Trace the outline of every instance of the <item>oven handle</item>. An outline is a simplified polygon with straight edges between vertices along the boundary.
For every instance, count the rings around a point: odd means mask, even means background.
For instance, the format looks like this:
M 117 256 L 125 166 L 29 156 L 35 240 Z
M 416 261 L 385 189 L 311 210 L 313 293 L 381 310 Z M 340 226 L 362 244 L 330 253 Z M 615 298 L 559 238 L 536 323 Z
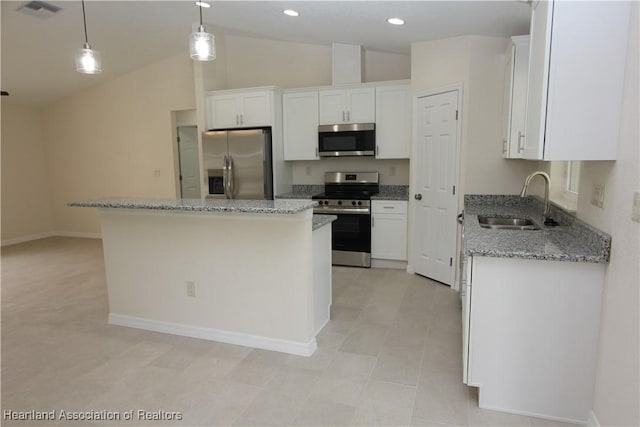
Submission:
M 314 213 L 319 214 L 351 214 L 370 215 L 370 209 L 366 208 L 317 208 L 319 209 L 314 209 Z

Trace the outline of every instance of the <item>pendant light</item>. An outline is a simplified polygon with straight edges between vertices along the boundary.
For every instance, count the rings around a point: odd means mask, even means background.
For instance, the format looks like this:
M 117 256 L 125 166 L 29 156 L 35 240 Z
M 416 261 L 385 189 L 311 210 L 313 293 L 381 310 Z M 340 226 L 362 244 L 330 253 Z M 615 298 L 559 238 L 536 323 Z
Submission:
M 216 56 L 214 38 L 213 34 L 206 32 L 202 19 L 202 5 L 200 2 L 199 6 L 200 20 L 200 24 L 197 32 L 193 32 L 190 37 L 190 57 L 195 60 L 202 61 L 208 61 L 215 60 Z
M 90 44 L 88 42 L 85 8 L 84 0 L 82 0 L 82 5 L 84 28 L 85 38 L 85 42 L 82 48 L 77 51 L 76 56 L 76 70 L 81 73 L 88 74 L 96 74 L 101 73 L 101 60 L 99 52 L 92 49 Z

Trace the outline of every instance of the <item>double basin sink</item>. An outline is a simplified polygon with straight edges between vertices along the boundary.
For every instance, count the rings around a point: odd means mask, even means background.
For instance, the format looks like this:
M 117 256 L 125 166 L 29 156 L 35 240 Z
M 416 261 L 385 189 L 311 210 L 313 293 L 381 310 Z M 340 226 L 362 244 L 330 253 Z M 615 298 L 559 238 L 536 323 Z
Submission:
M 517 217 L 507 217 L 483 215 L 478 215 L 478 219 L 480 227 L 492 229 L 524 230 L 540 230 L 539 226 L 529 218 Z

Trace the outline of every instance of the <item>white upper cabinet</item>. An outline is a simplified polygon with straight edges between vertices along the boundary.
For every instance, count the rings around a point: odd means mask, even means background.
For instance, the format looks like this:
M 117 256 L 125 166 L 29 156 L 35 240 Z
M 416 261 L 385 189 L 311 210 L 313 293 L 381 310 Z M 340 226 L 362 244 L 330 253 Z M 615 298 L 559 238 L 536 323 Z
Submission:
M 319 160 L 318 151 L 318 90 L 311 90 L 309 91 L 285 93 L 283 97 L 284 153 L 284 160 Z
M 246 91 L 236 91 L 230 92 L 226 91 L 214 92 L 208 92 L 206 99 L 206 107 L 207 105 L 206 117 L 207 129 L 217 129 L 247 127 L 269 126 L 273 125 L 272 111 L 273 99 L 273 92 L 269 90 L 258 90 L 256 91 L 248 90 Z
M 517 36 L 512 38 L 505 52 L 504 70 L 505 70 L 502 137 L 503 149 L 503 158 L 521 158 L 524 148 L 526 113 L 527 89 L 529 57 L 529 36 Z
M 328 124 L 357 123 L 375 123 L 375 87 L 361 87 L 363 88 L 321 90 L 319 93 L 319 124 L 323 125 Z
M 622 103 L 631 2 L 551 1 L 540 1 L 532 5 L 530 66 L 529 73 L 524 158 L 547 160 L 616 160 Z
M 409 84 L 400 84 L 402 85 L 381 86 L 377 87 L 375 96 L 376 100 L 376 106 L 375 110 L 376 120 L 376 158 L 381 159 L 406 159 L 410 158 L 410 137 L 411 97 Z

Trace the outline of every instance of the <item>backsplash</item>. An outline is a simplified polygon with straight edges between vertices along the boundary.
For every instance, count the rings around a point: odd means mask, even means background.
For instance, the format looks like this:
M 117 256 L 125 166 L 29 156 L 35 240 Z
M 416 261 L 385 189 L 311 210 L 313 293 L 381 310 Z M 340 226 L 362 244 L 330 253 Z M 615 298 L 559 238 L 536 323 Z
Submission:
M 379 172 L 380 176 L 380 185 L 409 185 L 409 160 L 381 160 L 368 157 L 342 157 L 340 158 L 324 158 L 320 160 L 310 161 L 297 161 L 291 162 L 292 166 L 293 176 L 292 182 L 301 185 L 322 185 L 324 182 L 324 176 L 325 172 Z

